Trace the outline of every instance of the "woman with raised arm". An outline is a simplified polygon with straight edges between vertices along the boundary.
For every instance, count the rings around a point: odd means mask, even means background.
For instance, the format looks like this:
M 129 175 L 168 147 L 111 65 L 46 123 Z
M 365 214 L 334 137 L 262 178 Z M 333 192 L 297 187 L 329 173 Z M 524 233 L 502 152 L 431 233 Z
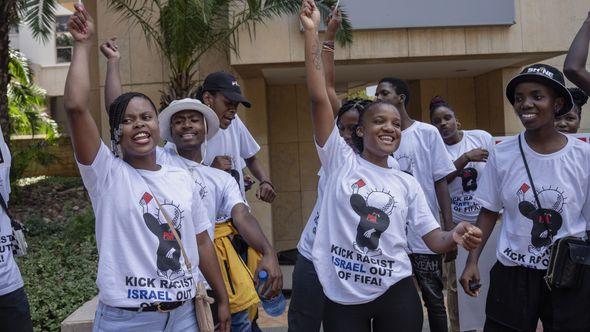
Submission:
M 305 0 L 299 17 L 304 28 L 307 82 L 312 104 L 312 120 L 318 153 L 327 178 L 321 208 L 315 242 L 312 250 L 313 262 L 327 299 L 324 316 L 324 331 L 372 331 L 392 331 L 422 331 L 422 309 L 411 275 L 411 264 L 407 255 L 406 229 L 409 224 L 422 235 L 429 246 L 437 252 L 451 251 L 459 242 L 469 249 L 478 246 L 480 231 L 475 227 L 463 222 L 450 232 L 443 232 L 431 214 L 419 185 L 412 177 L 398 170 L 388 167 L 388 158 L 400 143 L 400 117 L 394 106 L 385 102 L 371 103 L 361 115 L 358 126 L 353 133 L 353 140 L 358 143 L 359 151 L 352 149 L 339 135 L 326 89 L 321 58 L 321 45 L 318 38 L 319 12 L 312 0 Z
M 119 96 L 109 108 L 109 121 L 111 128 L 112 151 L 101 141 L 98 129 L 88 108 L 90 87 L 89 59 L 94 31 L 93 20 L 81 4 L 75 4 L 76 11 L 67 23 L 75 42 L 74 51 L 65 87 L 64 103 L 75 154 L 83 181 L 91 199 L 96 219 L 96 237 L 99 256 L 97 279 L 99 300 L 93 331 L 177 331 L 198 330 L 194 304 L 196 275 L 200 269 L 217 294 L 220 302 L 220 330 L 229 332 L 229 313 L 227 296 L 211 240 L 207 233 L 210 223 L 199 196 L 198 189 L 186 171 L 173 167 L 156 164 L 156 146 L 160 137 L 156 109 L 148 97 L 139 93 L 127 93 Z
M 590 271 L 587 266 L 580 268 L 581 286 L 571 289 L 553 287 L 549 289 L 545 279 L 551 255 L 556 251 L 552 245 L 559 239 L 566 237 L 585 238 L 590 218 L 590 203 L 589 199 L 590 183 L 590 145 L 560 132 L 554 126 L 555 117 L 565 114 L 572 109 L 573 102 L 569 91 L 565 88 L 563 74 L 554 67 L 543 64 L 534 64 L 526 68 L 509 82 L 506 88 L 506 96 L 525 129 L 522 133 L 510 138 L 495 146 L 491 151 L 476 192 L 476 201 L 481 207 L 476 223 L 483 233 L 483 245 L 470 253 L 460 281 L 466 294 L 477 297 L 480 280 L 478 263 L 481 252 L 499 217 L 499 213 L 503 210 L 501 228 L 496 251 L 497 261 L 490 271 L 490 286 L 487 294 L 485 331 L 535 331 L 540 318 L 544 331 L 590 331 Z

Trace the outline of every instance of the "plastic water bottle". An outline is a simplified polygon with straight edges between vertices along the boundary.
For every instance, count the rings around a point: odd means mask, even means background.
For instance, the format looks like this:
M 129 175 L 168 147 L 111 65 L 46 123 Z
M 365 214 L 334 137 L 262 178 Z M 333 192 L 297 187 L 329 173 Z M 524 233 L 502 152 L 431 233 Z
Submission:
M 286 301 L 284 296 L 281 291 L 278 295 L 274 297 L 269 299 L 264 296 L 266 295 L 261 293 L 263 286 L 268 279 L 268 274 L 265 270 L 261 270 L 258 275 L 259 279 L 259 283 L 257 291 L 261 300 L 264 311 L 269 315 L 273 317 L 277 317 L 284 313 L 286 306 Z

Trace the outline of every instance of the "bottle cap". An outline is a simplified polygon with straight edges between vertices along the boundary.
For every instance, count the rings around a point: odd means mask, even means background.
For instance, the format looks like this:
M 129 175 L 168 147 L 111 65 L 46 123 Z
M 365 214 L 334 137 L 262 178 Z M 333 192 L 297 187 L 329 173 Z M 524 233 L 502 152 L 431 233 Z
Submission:
M 259 279 L 262 280 L 266 280 L 268 278 L 268 274 L 265 270 L 261 270 L 258 274 Z

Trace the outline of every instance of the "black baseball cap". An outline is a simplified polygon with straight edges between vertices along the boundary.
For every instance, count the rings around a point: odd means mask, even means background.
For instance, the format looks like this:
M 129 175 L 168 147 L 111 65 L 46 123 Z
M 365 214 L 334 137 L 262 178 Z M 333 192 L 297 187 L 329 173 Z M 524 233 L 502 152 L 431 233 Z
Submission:
M 226 72 L 222 71 L 218 71 L 210 74 L 206 77 L 203 86 L 203 91 L 218 92 L 222 93 L 225 97 L 232 101 L 242 103 L 245 107 L 250 108 L 252 104 L 242 95 L 240 86 L 236 78 L 232 75 Z
M 564 98 L 564 106 L 560 111 L 556 113 L 556 116 L 560 116 L 569 112 L 573 106 L 573 100 L 571 94 L 565 86 L 565 82 L 563 74 L 559 70 L 552 66 L 545 64 L 534 64 L 523 69 L 521 73 L 511 79 L 506 88 L 506 96 L 512 105 L 514 105 L 515 95 L 515 89 L 518 84 L 525 82 L 536 82 L 553 88 L 558 96 Z

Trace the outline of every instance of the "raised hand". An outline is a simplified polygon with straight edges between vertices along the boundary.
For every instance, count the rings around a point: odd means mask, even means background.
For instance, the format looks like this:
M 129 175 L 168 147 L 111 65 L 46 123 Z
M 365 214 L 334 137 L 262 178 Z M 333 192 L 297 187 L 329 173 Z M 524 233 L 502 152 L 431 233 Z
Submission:
M 341 11 L 334 6 L 331 13 L 326 19 L 325 23 L 327 28 L 326 31 L 326 40 L 334 40 L 335 36 L 341 25 L 342 19 Z
M 303 0 L 301 9 L 300 14 L 300 20 L 303 27 L 306 31 L 318 30 L 320 21 L 320 14 L 318 9 L 313 0 Z
M 91 37 L 94 35 L 94 24 L 93 20 L 86 10 L 83 4 L 78 3 L 74 5 L 75 10 L 74 14 L 70 17 L 68 21 L 68 25 L 69 31 L 76 42 L 90 42 Z
M 118 37 L 114 36 L 108 40 L 100 45 L 100 50 L 103 55 L 108 59 L 106 60 L 116 60 L 120 59 L 120 54 L 118 48 L 117 42 L 117 38 Z

